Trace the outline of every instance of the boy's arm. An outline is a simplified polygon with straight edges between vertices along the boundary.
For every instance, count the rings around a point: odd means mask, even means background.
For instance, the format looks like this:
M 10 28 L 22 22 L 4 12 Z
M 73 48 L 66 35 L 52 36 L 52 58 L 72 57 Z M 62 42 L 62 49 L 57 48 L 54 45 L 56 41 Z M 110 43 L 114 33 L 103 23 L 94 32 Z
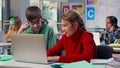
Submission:
M 19 34 L 23 32 L 28 29 L 28 23 L 22 25 L 21 26 L 17 33 Z

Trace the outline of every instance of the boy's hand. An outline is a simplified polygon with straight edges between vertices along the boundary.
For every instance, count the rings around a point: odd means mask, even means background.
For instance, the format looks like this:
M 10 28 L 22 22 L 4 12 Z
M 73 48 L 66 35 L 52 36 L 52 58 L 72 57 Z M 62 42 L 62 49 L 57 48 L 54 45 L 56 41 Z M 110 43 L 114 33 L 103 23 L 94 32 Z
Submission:
M 24 23 L 26 24 L 22 24 L 20 28 L 17 33 L 21 33 L 26 30 L 28 29 L 28 23 Z

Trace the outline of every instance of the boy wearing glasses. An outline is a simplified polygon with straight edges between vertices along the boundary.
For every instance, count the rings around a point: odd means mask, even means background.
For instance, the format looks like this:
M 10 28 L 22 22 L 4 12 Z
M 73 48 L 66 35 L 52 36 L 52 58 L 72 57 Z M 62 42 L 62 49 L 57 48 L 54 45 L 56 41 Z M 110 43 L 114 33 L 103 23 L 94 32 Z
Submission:
M 41 17 L 41 12 L 40 8 L 39 8 L 35 6 L 31 6 L 27 8 L 25 13 L 27 20 L 28 23 L 22 25 L 18 32 L 18 33 L 29 34 L 44 34 L 45 36 L 46 46 L 47 44 L 46 48 L 47 47 L 46 49 L 48 50 L 50 48 L 55 44 L 56 44 L 56 37 L 52 28 L 53 27 L 48 26 L 46 22 L 44 21 L 42 15 Z

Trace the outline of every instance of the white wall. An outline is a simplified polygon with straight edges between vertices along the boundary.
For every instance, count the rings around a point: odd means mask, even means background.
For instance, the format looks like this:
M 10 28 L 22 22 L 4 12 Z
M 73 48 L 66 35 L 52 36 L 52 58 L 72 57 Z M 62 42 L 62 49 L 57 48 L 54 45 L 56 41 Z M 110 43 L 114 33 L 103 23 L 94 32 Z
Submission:
M 10 0 L 10 15 L 13 16 L 14 15 L 15 16 L 19 16 L 21 19 L 24 24 L 26 22 L 25 11 L 28 6 L 29 6 L 29 1 L 31 0 Z
M 82 4 L 83 8 L 83 12 L 82 17 L 85 23 L 86 19 L 85 21 L 85 0 L 68 0 L 68 2 L 66 3 L 62 2 L 62 6 L 66 4 L 70 4 L 69 5 L 73 3 L 77 3 L 75 4 L 79 3 L 77 4 Z M 62 8 L 61 9 L 62 11 Z
M 105 27 L 106 23 L 105 21 L 107 16 L 116 16 L 118 20 L 118 26 L 120 26 L 120 6 L 119 8 L 120 4 L 120 0 L 98 0 L 97 4 L 90 5 L 86 5 L 86 7 L 94 7 L 95 9 L 95 19 L 93 20 L 86 20 L 86 27 L 89 28 L 106 28 L 106 25 Z M 87 8 L 86 9 L 87 11 Z

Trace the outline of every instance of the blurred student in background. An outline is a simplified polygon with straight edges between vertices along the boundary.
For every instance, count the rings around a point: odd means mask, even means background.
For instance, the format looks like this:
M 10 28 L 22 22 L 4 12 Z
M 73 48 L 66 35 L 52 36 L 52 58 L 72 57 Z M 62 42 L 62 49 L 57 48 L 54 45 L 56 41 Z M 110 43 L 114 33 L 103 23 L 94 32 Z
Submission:
M 96 45 L 93 39 L 93 35 L 87 31 L 86 30 L 84 26 L 83 20 L 79 14 L 75 11 L 73 10 L 71 10 L 63 14 L 61 18 L 63 19 L 61 19 L 62 25 L 62 30 L 64 33 L 62 36 L 62 37 L 55 46 L 47 51 L 48 59 L 48 61 L 56 61 L 66 63 L 74 62 L 78 61 L 85 60 L 89 62 L 90 62 L 91 59 L 96 58 Z M 54 56 L 58 53 L 62 51 L 63 50 L 65 50 L 66 54 L 65 56 Z
M 17 33 L 17 32 L 22 24 L 22 23 L 21 19 L 17 16 L 12 16 L 10 19 L 10 24 L 8 32 L 6 35 L 7 40 L 10 41 L 11 41 L 10 36 L 11 38 L 11 34 L 13 34 Z
M 44 34 L 46 43 L 46 48 L 47 50 L 52 47 L 53 47 L 54 44 L 56 44 L 56 36 L 55 35 L 52 27 L 48 26 L 48 22 L 45 18 L 44 20 L 42 16 L 41 17 L 41 12 L 40 8 L 39 8 L 36 6 L 31 6 L 27 8 L 25 13 L 27 20 L 28 23 L 22 25 L 18 32 L 18 33 L 29 34 Z
M 117 39 L 120 39 L 120 29 L 117 24 L 118 22 L 117 18 L 114 16 L 110 16 L 106 17 L 106 27 L 102 33 L 100 38 L 101 42 L 104 42 L 106 44 L 117 43 Z

